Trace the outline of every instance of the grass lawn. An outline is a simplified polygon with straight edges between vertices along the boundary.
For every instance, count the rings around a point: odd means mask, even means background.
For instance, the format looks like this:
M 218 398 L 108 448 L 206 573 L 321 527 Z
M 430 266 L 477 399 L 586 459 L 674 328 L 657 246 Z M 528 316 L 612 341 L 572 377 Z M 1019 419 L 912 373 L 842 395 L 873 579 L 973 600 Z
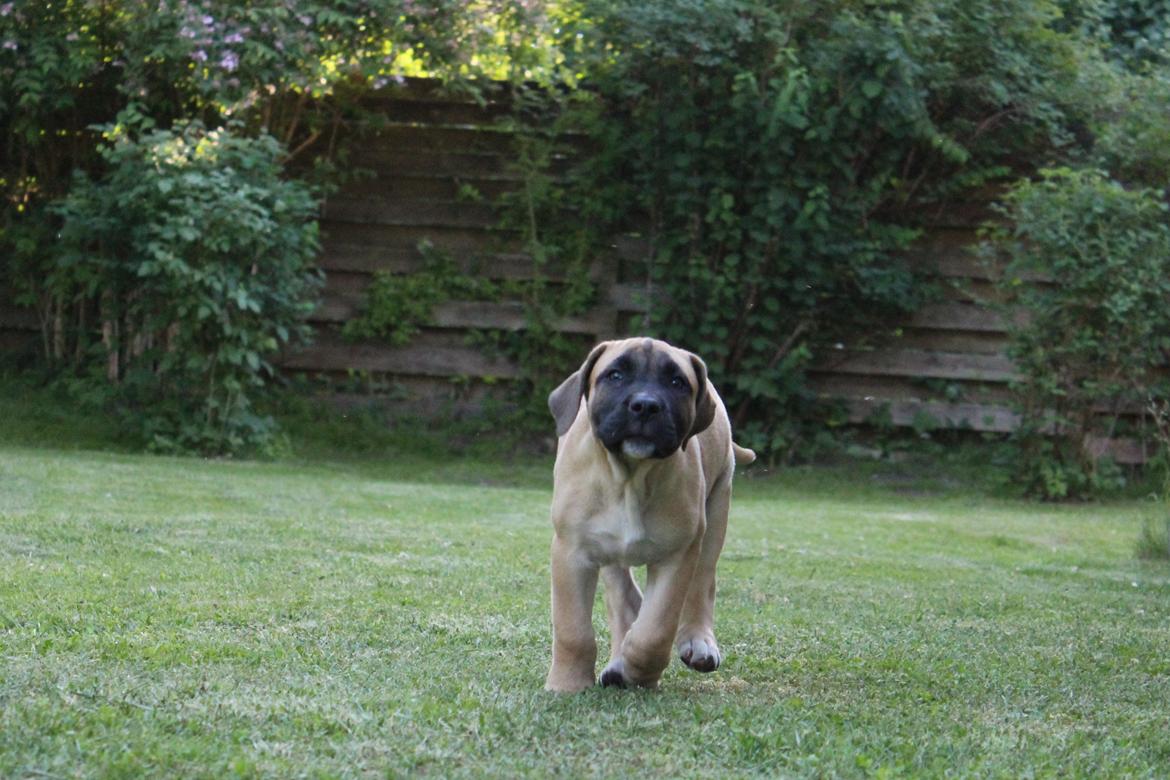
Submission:
M 1170 566 L 1134 559 L 1142 503 L 1047 506 L 990 498 L 969 487 L 920 477 L 913 466 L 862 466 L 773 474 L 739 481 L 721 573 L 717 630 L 727 661 L 717 673 L 703 677 L 673 662 L 658 691 L 593 690 L 567 698 L 541 691 L 548 658 L 549 464 L 395 457 L 267 463 L 213 461 L 37 447 L 0 437 L 0 777 L 281 776 L 734 776 L 1166 776 L 1170 771 Z

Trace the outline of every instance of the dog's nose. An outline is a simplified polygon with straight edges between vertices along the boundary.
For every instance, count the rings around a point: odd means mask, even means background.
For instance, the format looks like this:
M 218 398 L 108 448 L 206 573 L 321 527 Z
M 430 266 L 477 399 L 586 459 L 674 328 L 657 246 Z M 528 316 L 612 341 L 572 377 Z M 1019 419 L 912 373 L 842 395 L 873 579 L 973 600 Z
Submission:
M 637 393 L 631 397 L 628 403 L 628 409 L 637 416 L 644 418 L 650 417 L 661 412 L 663 407 L 661 400 L 655 396 L 647 393 Z

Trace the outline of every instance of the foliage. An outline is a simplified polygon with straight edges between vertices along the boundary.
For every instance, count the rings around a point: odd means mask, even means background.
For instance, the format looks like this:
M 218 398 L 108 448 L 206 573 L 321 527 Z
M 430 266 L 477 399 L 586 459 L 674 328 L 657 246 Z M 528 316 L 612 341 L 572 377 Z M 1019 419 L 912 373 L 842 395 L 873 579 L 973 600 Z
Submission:
M 504 124 L 513 132 L 515 155 L 514 173 L 520 177 L 522 185 L 499 200 L 503 215 L 501 227 L 515 232 L 526 254 L 531 258 L 531 279 L 512 287 L 525 312 L 525 327 L 519 330 L 482 334 L 520 366 L 522 379 L 513 395 L 518 407 L 517 422 L 531 427 L 533 420 L 543 420 L 547 412 L 546 397 L 565 377 L 565 367 L 580 361 L 588 345 L 560 328 L 565 319 L 585 314 L 595 302 L 597 289 L 590 265 L 590 234 L 587 224 L 563 217 L 573 209 L 572 195 L 565 181 L 551 173 L 552 161 L 576 152 L 565 134 L 566 115 L 546 116 L 545 96 L 524 86 L 513 89 L 513 100 L 518 110 Z
M 392 344 L 401 345 L 408 343 L 430 319 L 435 305 L 456 298 L 491 299 L 497 297 L 496 286 L 489 281 L 460 271 L 449 255 L 435 250 L 431 245 L 424 243 L 421 248 L 424 259 L 423 267 L 414 273 L 398 274 L 385 271 L 376 271 L 366 293 L 364 307 L 360 313 L 346 322 L 342 332 L 347 338 L 387 338 Z
M 977 186 L 1028 170 L 1039 160 L 1100 166 L 1128 182 L 1160 187 L 1170 174 L 1165 0 L 836 0 L 818 4 L 756 0 L 567 0 L 545 3 L 492 0 L 249 0 L 68 0 L 52 3 L 0 2 L 0 251 L 8 260 L 2 273 L 41 303 L 44 355 L 59 363 L 87 328 L 94 343 L 98 301 L 65 301 L 44 285 L 59 274 L 51 247 L 63 212 L 44 209 L 69 191 L 75 168 L 104 182 L 114 158 L 98 155 L 95 126 L 116 124 L 118 133 L 143 134 L 199 119 L 209 129 L 232 123 L 231 135 L 276 139 L 286 171 L 305 177 L 344 161 L 343 120 L 361 116 L 360 99 L 371 87 L 422 73 L 453 79 L 455 88 L 479 92 L 486 76 L 513 82 L 524 185 L 505 202 L 505 228 L 517 232 L 534 263 L 531 282 L 466 290 L 467 274 L 432 258 L 420 274 L 377 277 L 366 318 L 346 328 L 351 336 L 387 333 L 397 342 L 411 337 L 438 301 L 460 296 L 522 303 L 528 327 L 477 334 L 477 343 L 502 350 L 522 365 L 519 398 L 537 398 L 582 352 L 577 338 L 559 331 L 563 319 L 582 313 L 595 295 L 589 273 L 621 233 L 639 233 L 645 252 L 616 271 L 623 282 L 642 282 L 651 314 L 641 327 L 703 353 L 729 403 L 739 435 L 755 448 L 788 458 L 816 438 L 808 421 L 832 423 L 807 373 L 837 351 L 859 349 L 884 333 L 889 316 L 915 308 L 931 291 L 898 257 L 924 220 Z M 588 150 L 587 162 L 567 177 L 552 167 L 568 151 Z M 522 84 L 534 79 L 547 88 L 542 97 Z
M 1159 505 L 1160 513 L 1155 516 L 1144 518 L 1134 550 L 1139 558 L 1154 560 L 1170 561 L 1170 514 L 1166 513 L 1167 508 L 1164 502 Z
M 1170 64 L 1170 2 L 1166 0 L 1063 0 L 1062 4 L 1065 17 L 1064 26 L 1077 26 L 1089 38 L 1100 42 L 1107 56 L 1128 70 L 1138 72 Z
M 781 456 L 796 451 L 807 420 L 816 415 L 806 370 L 825 355 L 826 345 L 863 346 L 866 333 L 880 333 L 887 316 L 916 307 L 929 291 L 896 254 L 915 234 L 922 208 L 1002 173 L 1017 154 L 1070 140 L 1067 96 L 1079 63 L 1074 38 L 1051 29 L 1059 10 L 1051 3 L 932 2 L 819 4 L 673 0 L 655 5 L 614 0 L 585 0 L 572 6 L 565 25 L 566 63 L 593 91 L 567 100 L 580 127 L 593 136 L 592 157 L 577 174 L 577 199 L 563 220 L 592 225 L 600 247 L 620 231 L 637 231 L 646 241 L 643 269 L 653 332 L 704 354 L 747 443 Z
M 0 251 L 0 282 L 40 305 L 45 360 L 55 366 L 88 364 L 101 295 L 126 309 L 113 318 L 142 314 L 150 323 L 134 323 L 134 333 L 165 316 L 194 317 L 169 298 L 150 302 L 143 297 L 168 292 L 151 283 L 164 279 L 180 288 L 180 277 L 161 272 L 140 284 L 133 276 L 134 253 L 160 246 L 154 238 L 101 267 L 77 248 L 95 243 L 80 227 L 95 221 L 98 234 L 112 239 L 119 226 L 179 231 L 179 246 L 161 243 L 182 258 L 199 240 L 183 234 L 177 207 L 205 208 L 213 200 L 239 222 L 200 248 L 227 256 L 226 246 L 239 246 L 241 263 L 279 248 L 280 262 L 262 265 L 274 273 L 267 293 L 290 297 L 257 305 L 301 309 L 302 295 L 293 284 L 316 247 L 314 217 L 305 200 L 276 178 L 279 169 L 318 180 L 345 157 L 339 130 L 345 118 L 371 118 L 358 103 L 367 90 L 423 72 L 459 77 L 471 89 L 478 74 L 522 76 L 545 61 L 519 29 L 538 29 L 545 18 L 540 4 L 450 0 L 254 0 L 244 3 L 221 0 L 66 0 L 52 3 L 0 2 Z M 215 449 L 266 436 L 267 423 L 247 413 L 244 388 L 260 375 L 274 333 L 280 343 L 303 331 L 277 311 L 267 332 L 251 323 L 238 334 L 239 316 L 224 322 L 215 347 L 207 328 L 188 334 L 211 365 L 183 367 L 224 391 L 207 390 L 201 415 L 188 419 L 190 389 L 177 375 L 162 383 L 147 382 L 151 395 L 165 395 L 171 409 L 166 430 L 157 430 L 156 442 Z M 100 150 L 99 126 L 118 136 L 143 136 L 144 151 L 168 141 L 153 128 L 192 128 L 200 121 L 214 132 L 194 144 L 222 146 L 223 170 L 201 172 L 215 185 L 201 190 L 174 170 L 145 167 L 137 153 Z M 273 200 L 254 207 L 289 210 L 272 217 L 282 224 L 289 214 L 306 222 L 301 230 L 281 226 L 277 235 L 248 237 L 247 224 L 263 218 L 247 207 L 234 215 L 230 189 L 217 180 L 259 173 Z M 71 376 L 70 382 L 89 397 L 109 394 L 103 376 L 119 375 L 118 396 L 125 398 L 132 383 L 120 370 Z M 219 294 L 211 289 L 236 273 L 218 257 L 218 272 L 193 279 L 189 297 Z M 111 193 L 118 183 L 134 184 L 138 175 L 173 190 L 151 194 L 147 185 Z M 122 216 L 110 211 L 101 199 L 125 205 L 142 194 Z M 72 220 L 63 235 L 72 246 L 55 246 L 61 219 Z M 238 376 L 222 367 L 240 360 L 249 368 Z M 123 339 L 117 363 L 138 347 Z M 243 149 L 243 137 L 258 139 L 251 152 Z M 214 130 L 231 124 L 230 133 L 216 137 Z M 68 196 L 61 210 L 46 206 Z M 233 171 L 229 166 L 243 161 L 250 167 Z M 216 306 L 203 324 L 216 321 Z M 118 297 L 131 288 L 137 297 Z
M 1170 397 L 1150 398 L 1146 408 L 1146 418 L 1152 426 L 1158 449 L 1156 454 L 1147 464 L 1152 472 L 1160 477 L 1159 489 L 1154 495 L 1153 507 L 1143 521 L 1135 547 L 1135 552 L 1139 558 L 1170 561 Z
M 514 53 L 519 76 L 536 60 L 514 36 L 499 38 L 497 33 L 539 26 L 542 14 L 535 4 L 506 3 L 495 0 L 467 3 L 456 0 L 253 0 L 247 4 L 222 0 L 109 0 L 99 3 L 68 0 L 54 3 L 5 2 L 0 7 L 0 136 L 5 139 L 0 171 L 8 197 L 58 196 L 72 167 L 96 165 L 89 125 L 112 122 L 124 111 L 150 118 L 163 128 L 178 120 L 200 119 L 213 128 L 230 118 L 245 121 L 253 132 L 266 131 L 289 146 L 294 156 L 320 140 L 330 140 L 318 153 L 332 151 L 337 122 L 363 88 L 422 73 L 473 76 L 495 66 Z
M 279 349 L 308 337 L 305 315 L 312 310 L 320 276 L 313 268 L 317 247 L 316 202 L 305 185 L 281 179 L 282 146 L 270 136 L 243 139 L 227 128 L 209 131 L 195 122 L 171 131 L 149 131 L 136 138 L 109 127 L 102 152 L 110 171 L 97 180 L 79 176 L 68 196 L 54 208 L 62 223 L 55 260 L 40 286 L 39 307 L 54 318 L 52 359 L 84 375 L 98 374 L 121 386 L 118 396 L 144 418 L 147 433 L 155 447 L 217 452 L 264 444 L 271 433 L 272 421 L 254 414 L 253 397 L 273 371 L 267 360 Z
M 1164 108 L 1170 104 L 1170 67 L 1145 75 L 1136 75 L 1117 71 L 1101 75 L 1097 85 L 1115 82 L 1109 91 L 1111 98 L 1094 124 L 1094 138 L 1092 160 L 1121 181 L 1146 187 L 1165 188 L 1170 179 L 1170 123 Z
M 1017 387 L 1024 419 L 1019 479 L 1029 491 L 1051 498 L 1085 495 L 1114 481 L 1116 475 L 1097 450 L 1096 441 L 1112 436 L 1124 411 L 1144 408 L 1148 393 L 1159 384 L 1158 368 L 1170 353 L 1170 218 L 1159 191 L 1126 188 L 1100 171 L 1045 170 L 1038 181 L 1020 181 L 1005 195 L 1002 213 L 1008 222 L 988 231 L 989 239 L 1008 259 L 1000 284 L 1009 307 L 1011 354 L 1022 377 Z M 1024 319 L 1013 316 L 1019 309 L 1028 312 Z

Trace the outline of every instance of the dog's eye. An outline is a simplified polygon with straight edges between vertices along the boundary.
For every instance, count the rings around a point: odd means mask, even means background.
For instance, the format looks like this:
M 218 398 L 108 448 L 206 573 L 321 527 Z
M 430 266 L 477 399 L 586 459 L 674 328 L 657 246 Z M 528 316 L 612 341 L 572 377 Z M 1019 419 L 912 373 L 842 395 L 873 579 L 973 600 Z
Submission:
M 606 373 L 605 378 L 611 381 L 620 381 L 624 378 L 624 374 L 620 370 L 614 369 Z
M 679 376 L 675 376 L 670 382 L 671 387 L 680 389 L 688 386 L 683 378 Z

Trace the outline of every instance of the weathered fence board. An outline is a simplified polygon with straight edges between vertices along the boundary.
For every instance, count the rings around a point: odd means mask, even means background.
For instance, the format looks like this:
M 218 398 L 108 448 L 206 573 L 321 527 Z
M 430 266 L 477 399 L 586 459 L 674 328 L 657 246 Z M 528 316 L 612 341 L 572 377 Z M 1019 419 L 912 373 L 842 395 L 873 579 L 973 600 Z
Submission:
M 480 349 L 467 345 L 461 336 L 423 331 L 406 346 L 393 346 L 378 342 L 364 341 L 350 342 L 331 329 L 320 329 L 312 345 L 291 352 L 280 361 L 285 369 L 310 372 L 335 372 L 358 371 L 391 375 L 503 379 L 516 378 L 519 374 L 517 366 L 502 357 L 489 355 Z
M 948 353 L 909 349 L 890 348 L 865 351 L 842 350 L 825 356 L 817 363 L 814 371 L 871 376 L 898 376 L 991 382 L 1010 382 L 1018 377 L 1010 360 L 1002 355 Z
M 1005 433 L 1015 430 L 1020 422 L 1020 415 L 1003 406 L 968 403 L 951 403 L 939 401 L 887 401 L 875 399 L 851 399 L 845 402 L 850 422 L 863 422 L 886 416 L 890 423 L 896 426 L 921 426 L 927 428 L 943 428 L 968 429 L 976 431 Z

